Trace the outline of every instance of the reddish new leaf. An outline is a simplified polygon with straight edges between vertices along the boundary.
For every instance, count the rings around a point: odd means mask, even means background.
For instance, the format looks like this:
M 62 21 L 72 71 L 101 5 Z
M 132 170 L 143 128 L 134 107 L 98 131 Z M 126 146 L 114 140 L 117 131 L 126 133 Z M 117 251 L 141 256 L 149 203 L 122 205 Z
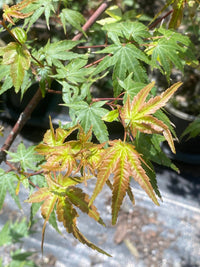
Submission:
M 32 2 L 37 0 L 24 0 L 17 4 L 10 7 L 8 5 L 4 4 L 3 7 L 3 19 L 14 25 L 16 25 L 15 24 L 12 18 L 24 19 L 25 18 L 29 17 L 32 13 L 33 12 L 25 13 L 19 12 L 31 3 Z
M 108 180 L 111 174 L 113 174 L 112 199 L 112 224 L 115 224 L 117 219 L 118 213 L 123 200 L 127 192 L 134 203 L 134 199 L 130 191 L 130 185 L 129 187 L 130 178 L 133 177 L 140 185 L 146 192 L 156 205 L 159 205 L 153 189 L 148 177 L 145 171 L 142 167 L 142 163 L 143 161 L 139 153 L 135 149 L 135 147 L 131 144 L 123 142 L 120 140 L 110 141 L 109 143 L 111 146 L 105 150 L 105 152 L 102 156 L 102 160 L 97 177 L 97 182 L 90 203 L 91 204 L 102 189 L 104 185 Z
M 129 96 L 121 113 L 121 117 L 125 125 L 130 128 L 133 137 L 136 137 L 137 131 L 138 131 L 150 134 L 156 133 L 163 134 L 167 141 L 173 153 L 175 153 L 175 149 L 172 136 L 170 131 L 168 127 L 163 122 L 152 116 L 156 111 L 164 106 L 177 89 L 182 85 L 181 81 L 173 85 L 160 95 L 149 99 L 146 103 L 145 101 L 148 95 L 154 84 L 152 83 L 143 88 L 134 98 L 131 103 Z

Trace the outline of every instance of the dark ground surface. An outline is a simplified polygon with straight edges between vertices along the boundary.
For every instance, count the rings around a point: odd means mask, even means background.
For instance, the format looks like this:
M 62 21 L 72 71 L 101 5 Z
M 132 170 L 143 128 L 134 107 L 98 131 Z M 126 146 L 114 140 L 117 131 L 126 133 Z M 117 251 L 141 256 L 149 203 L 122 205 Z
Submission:
M 132 185 L 137 205 L 133 206 L 127 198 L 123 204 L 116 227 L 111 226 L 110 206 L 109 202 L 111 195 L 109 190 L 106 186 L 95 202 L 108 228 L 103 228 L 84 216 L 79 219 L 79 227 L 86 237 L 112 255 L 112 258 L 100 254 L 79 243 L 61 227 L 64 237 L 57 234 L 51 226 L 47 226 L 44 249 L 44 259 L 41 258 L 40 248 L 42 221 L 36 224 L 38 232 L 25 239 L 22 247 L 26 250 L 33 250 L 39 252 L 33 257 L 39 266 L 54 266 L 58 267 L 69 266 L 80 267 L 84 266 L 107 267 L 131 267 L 160 266 L 164 267 L 173 266 L 190 267 L 200 266 L 200 165 L 194 165 L 177 162 L 181 172 L 178 174 L 169 169 L 156 166 L 158 184 L 163 198 L 160 207 L 156 207 L 140 188 L 137 184 L 133 183 Z M 15 218 L 23 216 L 28 218 L 29 214 L 29 205 L 23 202 L 27 197 L 27 193 L 22 190 L 20 197 L 24 208 L 24 213 L 19 211 L 8 195 L 0 219 L 0 229 L 3 226 L 8 218 Z M 16 146 L 23 140 L 24 144 L 28 146 L 41 140 L 44 132 L 41 128 L 34 128 L 27 126 L 17 138 L 10 150 L 15 150 Z M 8 262 L 9 258 L 9 251 L 7 247 L 0 247 L 0 256 L 4 257 L 4 262 Z M 7 134 L 11 129 L 11 125 L 5 121 L 2 122 L 5 128 L 5 137 L 0 139 L 2 145 Z M 95 180 L 86 190 L 91 191 L 95 184 Z M 2 164 L 1 168 L 6 167 Z

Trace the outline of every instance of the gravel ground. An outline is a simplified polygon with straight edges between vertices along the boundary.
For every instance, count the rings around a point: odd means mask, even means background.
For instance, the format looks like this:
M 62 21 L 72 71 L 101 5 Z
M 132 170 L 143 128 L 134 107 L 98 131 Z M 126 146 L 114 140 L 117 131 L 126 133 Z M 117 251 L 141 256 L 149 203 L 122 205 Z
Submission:
M 98 225 L 94 222 L 83 215 L 79 221 L 79 227 L 89 240 L 90 240 L 112 255 L 112 258 L 100 254 L 79 243 L 70 235 L 66 234 L 62 226 L 60 228 L 64 236 L 58 235 L 52 227 L 48 226 L 46 232 L 43 259 L 40 252 L 42 220 L 36 224 L 37 232 L 24 239 L 24 243 L 19 245 L 25 250 L 29 250 L 37 252 L 32 257 L 39 266 L 59 267 L 68 266 L 80 267 L 84 266 L 107 267 L 126 267 L 171 266 L 190 267 L 200 266 L 200 208 L 199 204 L 200 198 L 200 183 L 199 166 L 192 166 L 180 165 L 182 171 L 180 175 L 168 169 L 156 167 L 158 183 L 163 199 L 160 207 L 156 207 L 148 198 L 142 190 L 134 183 L 132 184 L 137 204 L 133 207 L 129 200 L 125 200 L 122 207 L 116 227 L 111 226 L 110 206 L 109 202 L 111 195 L 109 190 L 106 186 L 103 191 L 97 199 L 95 203 L 103 218 L 107 226 L 106 228 Z M 1 212 L 0 223 L 0 230 L 8 218 L 29 217 L 29 204 L 23 202 L 27 197 L 27 192 L 21 191 L 20 198 L 24 209 L 21 213 L 8 195 L 5 204 Z M 39 129 L 35 129 L 27 127 L 15 141 L 11 149 L 14 150 L 19 142 L 23 141 L 26 146 L 30 145 L 39 140 L 41 137 Z M 0 256 L 3 256 L 4 263 L 9 262 L 9 255 L 11 250 L 15 250 L 19 244 L 10 246 L 0 247 Z M 12 127 L 8 124 L 4 123 L 5 129 L 5 137 Z M 85 189 L 89 192 L 94 188 L 94 182 Z M 37 140 L 33 140 L 36 134 Z M 4 139 L 0 139 L 2 144 Z M 1 168 L 6 167 L 2 164 Z

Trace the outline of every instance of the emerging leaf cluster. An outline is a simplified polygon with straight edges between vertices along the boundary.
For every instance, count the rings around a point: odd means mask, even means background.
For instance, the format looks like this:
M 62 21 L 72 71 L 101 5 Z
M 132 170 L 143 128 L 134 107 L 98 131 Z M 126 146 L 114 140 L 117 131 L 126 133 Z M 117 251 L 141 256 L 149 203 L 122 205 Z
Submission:
M 41 207 L 41 213 L 45 220 L 43 231 L 43 238 L 46 224 L 49 219 L 52 212 L 56 210 L 58 221 L 62 222 L 68 233 L 72 233 L 79 241 L 86 244 L 92 248 L 104 253 L 104 252 L 89 241 L 81 234 L 76 224 L 78 213 L 75 208 L 79 208 L 83 212 L 94 219 L 99 223 L 104 224 L 93 203 L 96 197 L 101 191 L 106 182 L 112 191 L 112 224 L 116 223 L 120 208 L 126 193 L 134 204 L 134 197 L 130 186 L 131 178 L 138 182 L 141 187 L 157 206 L 159 204 L 156 195 L 160 196 L 157 186 L 148 176 L 147 172 L 144 166 L 151 169 L 137 150 L 134 144 L 127 141 L 115 140 L 107 143 L 96 144 L 90 141 L 92 132 L 91 127 L 86 134 L 80 125 L 75 126 L 67 130 L 60 128 L 54 130 L 51 123 L 50 128 L 44 136 L 43 142 L 37 146 L 36 151 L 41 155 L 45 156 L 46 162 L 40 167 L 43 169 L 48 186 L 41 188 L 30 196 L 28 202 L 35 203 L 44 201 Z M 125 133 L 135 139 L 138 132 L 150 134 L 161 134 L 165 137 L 174 153 L 175 151 L 173 140 L 169 128 L 161 121 L 152 115 L 167 102 L 173 93 L 177 90 L 181 83 L 177 83 L 164 92 L 162 95 L 151 98 L 146 102 L 147 97 L 154 84 L 152 83 L 145 87 L 135 96 L 131 102 L 129 97 L 123 107 L 118 106 L 117 109 L 107 113 L 103 118 L 111 121 L 118 117 L 122 122 L 125 127 Z M 93 177 L 97 177 L 97 183 L 91 198 L 80 188 L 75 187 L 86 182 Z M 78 129 L 78 136 L 77 140 L 66 141 L 70 134 Z M 98 112 L 98 106 L 96 105 L 96 112 Z M 78 172 L 83 176 L 77 176 Z M 82 113 L 85 108 L 81 108 Z

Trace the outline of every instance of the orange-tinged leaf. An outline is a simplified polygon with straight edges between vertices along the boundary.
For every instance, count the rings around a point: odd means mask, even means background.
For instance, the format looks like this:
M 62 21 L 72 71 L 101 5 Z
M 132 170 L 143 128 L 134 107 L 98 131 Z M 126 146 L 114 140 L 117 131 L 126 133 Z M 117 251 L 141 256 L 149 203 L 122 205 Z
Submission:
M 81 243 L 85 244 L 89 247 L 97 251 L 110 257 L 112 256 L 100 248 L 95 245 L 91 242 L 80 232 L 78 228 L 74 225 L 73 228 L 73 233 L 74 237 L 78 239 Z
M 137 115 L 141 116 L 155 113 L 155 112 L 166 104 L 174 93 L 175 93 L 182 84 L 182 82 L 178 82 L 174 84 L 160 95 L 150 99 L 150 100 L 142 105 L 139 109 L 139 114 Z
M 155 82 L 151 82 L 151 83 L 144 87 L 134 98 L 131 104 L 131 116 L 133 116 L 139 113 L 138 112 L 138 111 L 145 102 L 146 99 L 149 93 L 154 86 Z M 130 102 L 130 97 L 129 100 Z
M 118 160 L 118 161 L 114 170 L 114 175 L 113 180 L 114 180 L 113 184 L 112 199 L 112 224 L 114 225 L 116 223 L 118 215 L 119 210 L 121 206 L 122 202 L 129 187 L 129 181 L 130 173 L 128 159 L 127 157 L 128 155 L 122 151 L 121 156 Z
M 56 211 L 57 215 L 59 221 L 62 222 L 68 233 L 72 233 L 76 239 L 78 239 L 81 243 L 85 244 L 89 247 L 99 252 L 108 256 L 111 256 L 103 250 L 98 247 L 88 240 L 79 230 L 76 225 L 76 220 L 78 216 L 78 215 L 72 204 L 68 199 L 63 197 L 58 199 Z
M 66 195 L 67 195 L 71 202 L 83 212 L 88 214 L 88 216 L 89 216 L 101 224 L 105 226 L 105 225 L 98 212 L 97 211 L 96 207 L 94 205 L 90 205 L 89 207 L 89 196 L 85 193 L 82 190 L 82 189 L 74 187 L 71 187 L 70 189 L 66 191 Z
M 10 7 L 8 5 L 4 4 L 3 7 L 3 19 L 14 25 L 15 25 L 14 21 L 13 21 L 12 17 L 15 18 L 23 19 L 28 17 L 33 13 L 31 12 L 27 13 L 23 13 L 19 11 L 23 9 L 27 6 L 32 2 L 36 1 L 34 0 L 25 0 L 17 4 Z
M 46 224 L 48 221 L 51 214 L 53 210 L 55 205 L 58 198 L 56 195 L 50 193 L 46 199 L 45 200 L 41 207 L 41 213 L 43 217 L 44 219 L 45 217 L 45 219 L 42 230 L 42 234 L 41 249 L 43 253 L 44 234 L 45 235 Z
M 50 129 L 48 130 L 47 131 L 44 136 L 43 141 L 46 145 L 51 146 L 59 146 L 63 144 L 65 140 L 72 132 L 78 128 L 78 126 L 73 127 L 68 130 L 62 129 L 63 128 L 58 128 L 55 130 L 54 130 L 50 117 Z
M 164 106 L 170 98 L 182 84 L 181 82 L 177 82 L 160 95 L 150 99 L 146 103 L 145 100 L 153 85 L 153 82 L 148 86 L 144 87 L 134 98 L 132 102 L 130 102 L 130 98 L 128 98 L 121 112 L 121 117 L 127 127 L 129 127 L 133 136 L 135 138 L 138 131 L 149 134 L 155 134 L 153 133 L 163 134 L 167 141 L 173 153 L 175 153 L 175 149 L 172 136 L 170 131 L 167 125 L 153 116 L 156 111 Z
M 44 169 L 42 170 L 55 171 L 62 171 L 66 170 L 68 175 L 72 172 L 73 168 L 76 168 L 77 164 L 76 159 L 73 153 L 72 154 L 71 146 L 67 144 L 59 147 L 57 147 L 50 153 L 52 154 L 47 155 L 47 161 L 44 165 L 40 166 Z
M 165 124 L 160 120 L 150 115 L 145 115 L 147 116 L 144 116 L 140 119 L 136 120 L 134 124 L 131 125 L 131 129 L 133 134 L 134 128 L 134 127 L 141 132 L 143 132 L 149 134 L 155 133 L 156 134 L 163 134 L 169 145 L 173 153 L 176 153 L 173 140 L 171 133 L 166 124 Z
M 42 187 L 44 188 L 41 188 L 37 191 L 32 194 L 26 201 L 25 199 L 25 202 L 34 203 L 40 202 L 45 200 L 49 195 L 49 189 L 46 187 Z
M 76 211 L 73 207 L 73 206 L 68 199 L 63 197 L 64 198 L 59 198 L 57 203 L 56 210 L 58 221 L 62 222 L 68 233 L 73 233 L 74 229 L 73 226 L 76 225 L 76 218 L 78 217 L 78 213 Z
M 118 213 L 123 200 L 127 192 L 134 203 L 134 197 L 131 195 L 129 183 L 130 181 L 130 177 L 132 177 L 136 180 L 149 196 L 156 205 L 160 205 L 159 204 L 151 184 L 147 175 L 145 171 L 142 167 L 143 160 L 140 155 L 132 144 L 127 143 L 120 140 L 115 140 L 110 142 L 109 141 L 110 147 L 106 149 L 105 148 L 105 152 L 102 156 L 102 160 L 97 177 L 97 181 L 90 203 L 91 204 L 102 189 L 104 185 L 108 180 L 111 174 L 113 174 L 112 199 L 112 224 L 115 224 L 117 219 Z
M 99 172 L 98 173 L 96 186 L 90 201 L 89 205 L 93 202 L 96 197 L 101 191 L 104 185 L 113 171 L 113 170 L 115 167 L 117 160 L 120 155 L 117 154 L 114 147 L 110 147 L 106 149 L 102 155 L 102 162 L 99 168 Z

